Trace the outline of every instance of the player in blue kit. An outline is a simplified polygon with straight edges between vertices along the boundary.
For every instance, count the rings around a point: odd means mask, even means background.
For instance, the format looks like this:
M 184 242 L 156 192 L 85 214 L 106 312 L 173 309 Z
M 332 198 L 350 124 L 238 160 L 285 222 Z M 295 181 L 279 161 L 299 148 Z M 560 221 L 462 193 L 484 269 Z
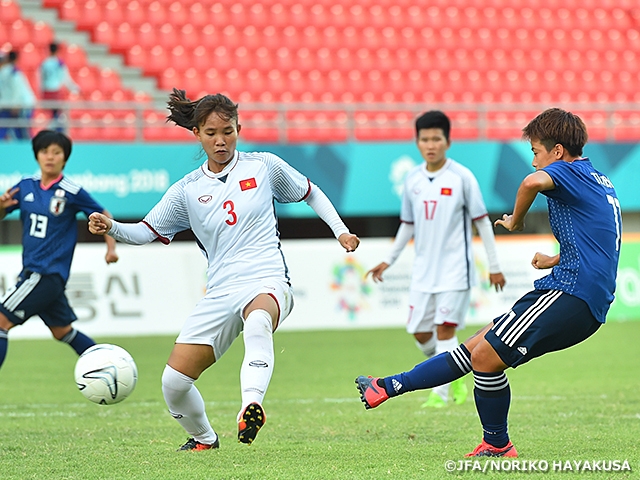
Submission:
M 23 179 L 0 197 L 0 219 L 18 208 L 23 226 L 22 242 L 23 250 L 23 269 L 15 286 L 8 290 L 0 302 L 0 367 L 5 360 L 8 344 L 8 331 L 17 325 L 21 325 L 33 315 L 39 315 L 56 339 L 69 344 L 79 355 L 95 343 L 92 339 L 73 328 L 71 324 L 77 319 L 64 293 L 77 240 L 76 216 L 80 211 L 88 215 L 95 211 L 109 213 L 91 197 L 84 189 L 63 176 L 62 172 L 71 153 L 72 143 L 68 137 L 58 132 L 43 130 L 32 139 L 33 152 L 40 167 L 40 174 Z M 107 246 L 106 263 L 112 263 L 118 260 L 115 250 L 115 239 L 105 236 Z
M 551 229 L 560 246 L 560 254 L 552 256 L 537 252 L 532 261 L 533 268 L 552 269 L 550 274 L 534 282 L 534 289 L 518 300 L 510 310 L 496 319 L 454 350 L 434 357 L 418 365 L 410 371 L 384 378 L 358 377 L 356 383 L 366 408 L 374 408 L 391 397 L 415 390 L 426 389 L 453 381 L 473 371 L 475 403 L 484 431 L 482 443 L 466 456 L 481 457 L 517 457 L 517 453 L 508 435 L 507 420 L 511 397 L 509 383 L 504 371 L 509 367 L 514 368 L 546 353 L 568 348 L 581 342 L 596 332 L 601 325 L 613 300 L 621 239 L 622 224 L 620 204 L 611 181 L 603 174 L 595 170 L 588 158 L 581 157 L 587 138 L 587 129 L 579 116 L 553 107 L 541 113 L 523 129 L 523 137 L 530 141 L 534 157 L 532 164 L 537 171 L 525 177 L 518 190 L 513 213 L 494 222 L 510 231 L 523 230 L 525 217 L 538 192 L 547 197 Z

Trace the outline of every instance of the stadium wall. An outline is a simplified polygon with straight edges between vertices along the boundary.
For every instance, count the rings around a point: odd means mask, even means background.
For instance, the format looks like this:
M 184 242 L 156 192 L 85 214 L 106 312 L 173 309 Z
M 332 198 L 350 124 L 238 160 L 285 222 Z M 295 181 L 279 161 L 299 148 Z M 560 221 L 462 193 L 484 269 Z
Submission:
M 407 171 L 421 160 L 413 142 L 389 142 L 281 145 L 275 144 L 253 144 L 240 142 L 238 149 L 271 151 L 279 155 L 311 179 L 324 190 L 344 217 L 393 216 L 399 213 L 402 182 Z M 77 143 L 64 173 L 85 187 L 117 218 L 142 218 L 172 183 L 203 162 L 198 144 L 117 144 Z M 527 142 L 454 142 L 448 154 L 472 170 L 478 179 L 489 211 L 500 214 L 511 209 L 519 183 L 531 170 L 532 155 Z M 640 211 L 640 197 L 636 185 L 637 174 L 640 170 L 640 143 L 594 143 L 586 145 L 585 154 L 593 160 L 595 166 L 609 176 L 615 186 L 624 211 Z M 0 190 L 4 191 L 16 183 L 22 176 L 35 173 L 37 168 L 29 142 L 0 143 Z M 277 205 L 279 217 L 309 217 L 315 215 L 305 203 Z M 546 210 L 546 202 L 540 196 L 533 205 L 533 212 Z
M 205 292 L 206 276 L 206 263 L 197 246 L 189 242 L 180 242 L 165 246 L 155 243 L 144 247 L 119 245 L 120 262 L 108 265 L 104 262 L 105 246 L 98 244 L 81 244 L 77 247 L 67 288 L 67 295 L 79 318 L 77 326 L 92 336 L 121 336 L 177 334 L 187 316 Z M 414 249 L 406 248 L 395 264 L 385 274 L 385 282 L 377 284 L 364 277 L 366 271 L 378 263 L 388 251 L 392 239 L 364 239 L 359 249 L 353 254 L 345 254 L 335 240 L 291 240 L 282 242 L 295 297 L 295 306 L 292 313 L 281 326 L 283 330 L 337 329 L 404 327 L 408 314 L 408 293 Z M 557 244 L 551 236 L 502 236 L 497 239 L 500 262 L 507 280 L 506 290 L 498 294 L 487 285 L 488 267 L 483 247 L 479 239 L 474 242 L 475 264 L 479 279 L 486 279 L 473 288 L 471 306 L 467 319 L 467 324 L 484 324 L 507 311 L 520 296 L 530 290 L 534 279 L 549 272 L 532 269 L 530 261 L 536 251 L 556 254 Z M 608 317 L 609 321 L 640 320 L 640 235 L 623 237 L 616 298 Z M 21 248 L 17 246 L 0 246 L 0 294 L 12 287 L 21 267 Z M 47 328 L 36 317 L 10 332 L 11 338 L 45 338 L 51 336 Z

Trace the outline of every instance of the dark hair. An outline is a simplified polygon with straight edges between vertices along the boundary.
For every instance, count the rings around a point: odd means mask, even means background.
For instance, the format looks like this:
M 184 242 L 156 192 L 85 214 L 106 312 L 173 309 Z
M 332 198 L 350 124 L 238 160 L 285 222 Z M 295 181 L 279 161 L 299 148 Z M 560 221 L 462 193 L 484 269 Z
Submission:
M 51 54 L 55 54 L 58 50 L 59 46 L 57 43 L 50 43 L 49 46 L 49 50 Z
M 415 120 L 416 135 L 419 135 L 419 131 L 423 129 L 438 128 L 442 129 L 446 140 L 449 141 L 450 137 L 450 129 L 451 129 L 449 117 L 441 111 L 434 110 L 424 113 Z
M 225 120 L 238 122 L 238 105 L 234 103 L 227 97 L 219 93 L 214 95 L 207 95 L 196 101 L 192 101 L 187 98 L 185 90 L 179 90 L 174 88 L 167 103 L 167 107 L 171 113 L 167 117 L 167 121 L 172 121 L 177 125 L 190 130 L 194 128 L 199 128 L 214 111 L 216 113 Z
M 9 52 L 7 58 L 9 63 L 14 62 L 18 59 L 18 52 L 13 50 Z
M 527 140 L 537 140 L 550 152 L 556 144 L 560 144 L 574 157 L 582 155 L 584 146 L 588 140 L 588 136 L 586 127 L 583 121 L 577 115 L 559 108 L 550 108 L 541 113 L 532 120 L 529 123 L 522 131 L 523 133 L 522 137 Z
M 69 159 L 72 149 L 72 142 L 70 138 L 60 132 L 48 130 L 42 130 L 35 135 L 32 140 L 32 146 L 35 158 L 37 159 L 38 152 L 49 147 L 50 145 L 55 144 L 61 147 L 64 153 L 65 162 Z

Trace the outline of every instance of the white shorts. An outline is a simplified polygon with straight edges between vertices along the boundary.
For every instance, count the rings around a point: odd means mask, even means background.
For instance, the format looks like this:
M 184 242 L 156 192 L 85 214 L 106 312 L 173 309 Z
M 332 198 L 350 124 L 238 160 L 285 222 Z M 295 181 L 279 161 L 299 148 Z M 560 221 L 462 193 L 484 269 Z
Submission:
M 467 314 L 470 302 L 471 290 L 455 291 L 450 291 L 435 293 L 429 293 L 415 290 L 411 290 L 409 296 L 409 317 L 407 323 L 406 329 L 408 333 L 412 334 L 420 332 L 424 333 L 434 331 L 434 326 L 441 325 L 454 325 L 458 329 L 465 327 L 465 318 Z
M 260 294 L 269 294 L 275 301 L 279 309 L 278 325 L 282 323 L 289 314 L 293 306 L 293 294 L 291 286 L 281 279 L 266 279 L 259 280 L 231 289 L 218 289 L 210 292 L 198 303 L 193 311 L 186 320 L 175 343 L 188 344 L 204 344 L 212 346 L 216 360 L 220 359 L 243 329 L 244 321 L 242 314 L 245 307 Z

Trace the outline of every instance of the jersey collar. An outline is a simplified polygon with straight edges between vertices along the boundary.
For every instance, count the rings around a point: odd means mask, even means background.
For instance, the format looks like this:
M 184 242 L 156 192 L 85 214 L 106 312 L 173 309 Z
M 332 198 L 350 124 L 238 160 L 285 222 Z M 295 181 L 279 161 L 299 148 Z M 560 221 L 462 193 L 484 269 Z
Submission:
M 237 149 L 235 150 L 233 159 L 225 166 L 221 172 L 215 173 L 211 172 L 208 168 L 208 161 L 205 161 L 201 168 L 204 174 L 208 177 L 213 179 L 217 179 L 223 177 L 227 175 L 234 169 L 238 162 L 239 158 L 239 153 Z
M 434 172 L 428 171 L 426 168 L 426 163 L 422 169 L 423 174 L 429 178 L 435 178 L 439 176 L 445 172 L 449 167 L 451 163 L 451 159 L 447 158 L 446 159 L 446 160 L 442 167 L 438 170 Z
M 60 182 L 63 177 L 63 174 L 60 174 L 57 178 L 50 182 L 49 184 L 45 185 L 42 182 L 42 178 L 40 175 L 40 188 L 45 191 L 50 189 L 53 185 L 59 182 Z

